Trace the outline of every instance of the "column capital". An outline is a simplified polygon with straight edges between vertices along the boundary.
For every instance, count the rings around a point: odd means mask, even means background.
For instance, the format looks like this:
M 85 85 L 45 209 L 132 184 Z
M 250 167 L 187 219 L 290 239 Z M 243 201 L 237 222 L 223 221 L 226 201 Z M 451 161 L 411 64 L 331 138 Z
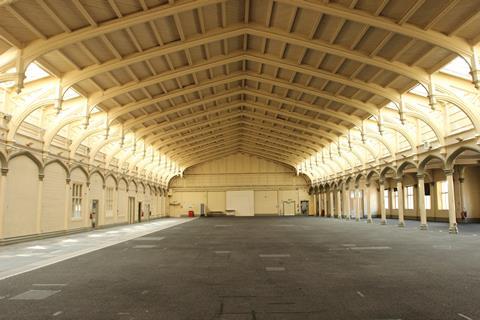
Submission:
M 446 176 L 450 176 L 454 174 L 454 170 L 452 169 L 446 169 L 445 168 L 444 173 Z
M 417 173 L 416 177 L 420 180 L 420 179 L 423 180 L 425 179 L 425 174 L 423 173 Z
M 45 176 L 42 172 L 41 174 L 38 175 L 39 181 L 43 181 Z
M 460 179 L 459 177 L 459 182 L 462 183 L 464 182 L 464 178 L 462 176 Z
M 8 173 L 8 168 L 2 168 L 1 170 L 1 174 L 2 176 L 6 176 Z
M 385 180 L 386 179 L 383 178 L 379 179 L 379 183 L 380 185 L 384 185 L 385 181 Z
M 367 188 L 370 187 L 370 183 L 366 183 L 365 185 Z

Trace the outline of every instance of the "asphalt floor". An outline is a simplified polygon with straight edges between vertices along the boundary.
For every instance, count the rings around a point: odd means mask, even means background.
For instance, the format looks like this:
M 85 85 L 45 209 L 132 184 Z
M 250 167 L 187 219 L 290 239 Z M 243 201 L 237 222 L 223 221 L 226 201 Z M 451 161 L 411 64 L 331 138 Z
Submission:
M 200 218 L 21 274 L 0 281 L 0 319 L 205 319 L 209 320 L 318 319 L 370 319 L 374 320 L 415 319 L 480 319 L 480 261 L 479 238 L 475 232 L 453 235 L 435 230 L 421 231 L 416 228 L 398 228 L 393 223 L 386 226 L 318 217 L 268 217 L 224 218 Z

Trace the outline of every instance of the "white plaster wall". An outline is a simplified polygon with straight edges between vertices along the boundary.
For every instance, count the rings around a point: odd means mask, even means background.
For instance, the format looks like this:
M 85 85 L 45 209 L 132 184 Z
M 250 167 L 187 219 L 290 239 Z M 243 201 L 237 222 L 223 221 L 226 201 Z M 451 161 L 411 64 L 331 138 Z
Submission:
M 9 170 L 7 178 L 7 184 L 5 198 L 6 206 L 6 210 L 4 218 L 4 238 L 28 235 L 37 233 L 37 207 L 38 201 L 39 173 L 37 165 L 30 159 L 25 156 L 20 156 L 13 159 L 9 162 Z
M 44 171 L 45 175 L 43 183 L 42 203 L 41 232 L 50 232 L 63 230 L 65 226 L 64 222 L 66 213 L 66 197 L 65 193 L 67 174 L 64 168 L 59 164 L 54 162 L 46 167 Z

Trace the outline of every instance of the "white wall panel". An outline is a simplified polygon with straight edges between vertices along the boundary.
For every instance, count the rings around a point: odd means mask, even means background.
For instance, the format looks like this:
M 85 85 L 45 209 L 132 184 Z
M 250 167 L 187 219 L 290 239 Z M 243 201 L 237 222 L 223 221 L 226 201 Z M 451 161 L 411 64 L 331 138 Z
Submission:
M 278 192 L 274 190 L 256 190 L 254 194 L 255 198 L 255 214 L 278 214 Z
M 239 191 L 226 191 L 226 210 L 234 210 L 236 216 L 254 216 L 254 190 L 241 190 Z
M 226 195 L 225 191 L 209 191 L 207 194 L 207 211 L 225 212 L 226 208 Z
M 91 211 L 91 206 L 92 200 L 98 200 L 99 202 L 98 212 L 99 216 L 98 219 L 99 225 L 103 225 L 105 220 L 104 209 L 104 196 L 103 181 L 101 177 L 98 173 L 93 173 L 90 178 L 89 195 L 89 203 L 87 204 L 88 210 L 89 215 Z
M 4 235 L 6 238 L 10 237 L 36 234 L 37 218 L 38 189 L 39 183 L 38 173 L 38 168 L 32 160 L 25 156 L 20 156 L 13 159 L 9 162 L 9 168 L 6 192 L 5 196 L 6 206 L 6 210 L 4 218 Z
M 117 221 L 126 221 L 127 219 L 128 207 L 128 200 L 127 185 L 124 180 L 120 180 L 118 186 L 118 201 L 117 199 L 118 206 Z
M 54 162 L 46 167 L 44 171 L 45 174 L 43 183 L 42 206 L 41 228 L 41 232 L 50 232 L 62 230 L 64 229 L 65 214 L 66 206 L 66 195 L 65 193 L 67 174 L 64 168 L 59 164 Z

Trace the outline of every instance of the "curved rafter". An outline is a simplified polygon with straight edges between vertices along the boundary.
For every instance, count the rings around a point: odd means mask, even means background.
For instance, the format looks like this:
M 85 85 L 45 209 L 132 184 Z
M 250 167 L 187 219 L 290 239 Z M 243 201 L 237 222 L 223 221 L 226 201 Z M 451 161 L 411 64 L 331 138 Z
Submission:
M 430 108 L 435 113 L 447 113 L 447 106 L 454 106 L 464 114 L 473 131 L 473 139 L 480 141 L 480 119 L 478 115 L 478 91 L 467 81 L 436 72 L 455 57 L 461 57 L 469 67 L 472 83 L 479 87 L 479 37 L 468 33 L 477 19 L 460 20 L 452 30 L 437 30 L 438 19 L 453 10 L 467 10 L 453 2 L 424 25 L 416 25 L 412 16 L 426 11 L 421 2 L 403 11 L 390 8 L 388 19 L 382 13 L 388 6 L 388 0 L 371 7 L 371 11 L 361 9 L 360 1 L 346 1 L 344 5 L 306 0 L 271 0 L 265 10 L 258 0 L 216 0 L 194 1 L 173 0 L 152 8 L 145 1 L 127 0 L 138 11 L 126 12 L 124 7 L 109 1 L 103 13 L 110 18 L 100 20 L 84 0 L 65 5 L 78 14 L 75 29 L 41 1 L 19 0 L 46 12 L 45 20 L 33 19 L 28 12 L 19 12 L 14 2 L 5 4 L 14 18 L 0 20 L 0 49 L 0 69 L 0 84 L 7 84 L 7 93 L 2 114 L 8 114 L 6 144 L 14 143 L 25 122 L 37 122 L 44 130 L 41 135 L 43 155 L 64 153 L 73 162 L 80 157 L 90 165 L 151 176 L 166 182 L 189 166 L 236 152 L 245 152 L 290 165 L 314 179 L 334 177 L 357 169 L 396 161 L 402 157 L 415 157 L 421 149 L 423 131 L 428 131 L 435 147 L 442 153 L 451 132 L 424 108 Z M 49 72 L 46 79 L 31 82 L 28 75 L 32 62 Z M 26 31 L 17 39 L 11 29 L 16 16 Z M 417 84 L 425 93 L 423 97 L 409 92 Z M 72 90 L 81 95 L 71 100 Z M 48 23 L 49 35 L 43 33 Z

